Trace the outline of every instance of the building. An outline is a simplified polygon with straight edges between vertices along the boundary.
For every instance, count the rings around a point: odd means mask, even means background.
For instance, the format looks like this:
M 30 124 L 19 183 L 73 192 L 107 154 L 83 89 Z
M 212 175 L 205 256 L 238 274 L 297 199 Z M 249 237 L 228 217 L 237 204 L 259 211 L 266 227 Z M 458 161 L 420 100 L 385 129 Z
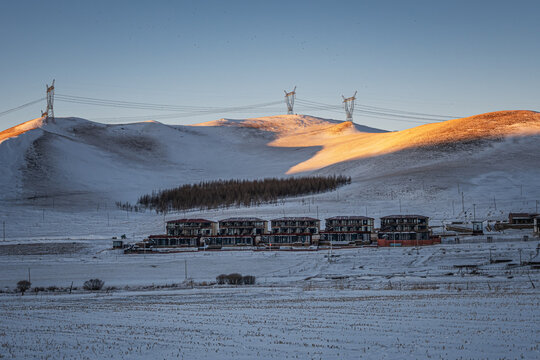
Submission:
M 472 235 L 482 235 L 484 234 L 483 229 L 483 221 L 474 220 L 471 222 L 472 226 Z
M 154 247 L 199 247 L 199 236 L 195 235 L 171 235 L 165 234 L 163 235 L 150 235 L 148 238 L 149 244 Z
M 245 218 L 232 218 L 224 219 L 219 221 L 219 235 L 260 235 L 268 233 L 268 221 L 253 217 L 247 217 Z
M 218 231 L 218 224 L 214 221 L 203 219 L 179 219 L 177 220 L 168 221 L 166 225 L 167 235 L 172 236 L 205 236 L 217 235 Z
M 538 214 L 524 213 L 509 213 L 509 224 L 514 225 L 525 225 L 528 227 L 533 227 L 534 219 Z
M 429 217 L 418 215 L 391 215 L 380 218 L 381 222 L 380 230 L 378 234 L 378 246 L 405 246 L 426 245 L 430 244 L 430 231 L 428 227 L 429 223 Z
M 375 219 L 363 216 L 338 216 L 326 219 L 325 231 L 321 231 L 320 240 L 320 244 L 330 243 L 337 245 L 352 245 L 369 244 L 371 241 L 371 233 L 373 232 L 374 220 Z
M 208 236 L 217 235 L 218 225 L 216 222 L 204 219 L 179 219 L 166 222 L 166 234 L 160 235 L 150 235 L 148 238 L 148 246 L 157 247 L 197 247 L 201 246 L 200 240 L 201 236 Z
M 318 219 L 307 217 L 284 217 L 271 220 L 271 234 L 318 234 L 320 231 L 320 220 Z
M 212 249 L 220 249 L 226 247 L 251 247 L 256 245 L 256 240 L 259 236 L 249 235 L 219 235 L 217 236 L 205 236 L 201 238 L 201 246 L 205 248 Z
M 320 220 L 318 219 L 307 217 L 284 217 L 271 220 L 271 233 L 266 235 L 261 235 L 261 242 L 267 246 L 308 246 L 318 242 L 320 237 Z

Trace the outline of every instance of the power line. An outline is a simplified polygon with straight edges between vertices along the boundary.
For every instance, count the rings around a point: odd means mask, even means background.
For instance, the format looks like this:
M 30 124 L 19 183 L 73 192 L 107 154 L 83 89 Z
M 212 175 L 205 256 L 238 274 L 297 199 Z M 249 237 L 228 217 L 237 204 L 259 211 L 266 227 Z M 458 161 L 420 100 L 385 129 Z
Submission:
M 449 119 L 459 118 L 459 116 L 440 115 L 424 113 L 412 112 L 388 108 L 377 107 L 358 104 L 356 107 L 356 111 L 367 116 L 372 117 L 394 121 L 421 123 L 426 124 L 436 122 L 444 121 L 444 118 Z M 297 99 L 297 102 L 304 107 L 309 109 L 313 109 L 335 113 L 342 113 L 337 109 L 341 109 L 341 105 L 334 105 L 300 99 Z
M 126 108 L 137 109 L 160 110 L 161 111 L 196 112 L 201 112 L 203 113 L 210 112 L 233 111 L 243 109 L 248 109 L 271 106 L 274 105 L 281 104 L 281 101 L 275 101 L 271 102 L 232 107 L 219 107 L 197 106 L 173 105 L 149 103 L 123 101 L 81 97 L 77 96 L 58 94 L 55 98 L 60 101 L 74 103 L 100 106 Z
M 40 102 L 46 99 L 46 97 L 42 97 L 42 98 L 32 101 L 22 105 L 16 107 L 11 109 L 6 110 L 2 112 L 0 112 L 0 116 L 3 116 L 15 111 L 20 110 L 24 108 Z
M 233 112 L 242 113 L 264 108 L 267 111 L 273 110 L 269 107 L 282 103 L 278 101 L 254 104 L 244 106 L 222 107 L 178 105 L 150 103 L 130 101 L 95 98 L 61 94 L 57 94 L 56 99 L 62 102 L 86 105 L 141 110 L 168 111 L 172 113 L 167 114 L 132 116 L 100 118 L 96 119 L 104 121 L 109 120 L 151 120 L 181 118 L 222 113 Z M 458 116 L 442 115 L 408 111 L 390 108 L 373 106 L 361 104 L 356 104 L 356 111 L 368 117 L 393 121 L 426 124 L 460 117 Z M 329 104 L 313 101 L 301 99 L 295 99 L 301 107 L 310 110 L 316 110 L 338 114 L 342 114 L 342 104 Z M 291 93 L 295 95 L 294 89 Z M 289 112 L 293 109 L 288 108 Z

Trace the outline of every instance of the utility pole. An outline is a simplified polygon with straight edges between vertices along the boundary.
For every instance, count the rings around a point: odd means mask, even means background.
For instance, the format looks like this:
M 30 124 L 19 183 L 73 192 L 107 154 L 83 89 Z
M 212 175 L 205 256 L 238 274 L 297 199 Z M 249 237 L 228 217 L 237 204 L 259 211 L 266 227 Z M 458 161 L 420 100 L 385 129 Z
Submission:
M 344 107 L 346 114 L 346 121 L 348 121 L 352 122 L 353 120 L 353 116 L 354 106 L 357 92 L 356 90 L 354 94 L 352 97 L 346 98 L 342 95 L 344 106 Z
M 293 90 L 290 92 L 286 92 L 288 91 L 284 90 L 285 94 L 285 102 L 287 106 L 287 110 L 288 110 L 287 114 L 291 115 L 294 113 L 293 110 L 296 93 L 295 91 L 296 89 L 296 85 Z
M 402 210 L 401 203 L 401 199 L 399 199 L 399 209 L 401 215 Z
M 188 277 L 187 272 L 187 259 L 185 259 L 185 279 L 186 281 Z
M 461 196 L 462 194 L 462 211 L 464 214 L 464 194 L 462 191 Z
M 54 85 L 55 81 L 54 78 L 50 87 L 47 83 L 46 87 L 46 91 L 47 107 L 45 112 L 42 112 L 42 117 L 45 117 L 46 122 L 50 121 L 54 123 L 55 120 L 54 115 L 53 104 L 54 106 L 54 99 L 55 87 Z
M 476 220 L 476 215 L 475 217 L 476 212 L 475 211 L 476 204 L 473 204 L 473 220 Z
M 455 215 L 454 200 L 452 200 L 452 207 L 453 217 Z

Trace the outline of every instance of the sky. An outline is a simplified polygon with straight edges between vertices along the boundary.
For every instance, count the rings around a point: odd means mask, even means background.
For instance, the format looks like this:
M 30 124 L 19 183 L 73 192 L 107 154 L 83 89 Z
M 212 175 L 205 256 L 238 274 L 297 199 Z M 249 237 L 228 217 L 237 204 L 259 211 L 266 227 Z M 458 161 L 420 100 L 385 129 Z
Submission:
M 45 107 L 45 101 L 2 115 L 5 111 L 45 96 L 45 85 L 56 79 L 55 116 L 75 116 L 105 123 L 117 123 L 156 119 L 167 124 L 191 124 L 225 118 L 237 119 L 287 113 L 283 93 L 297 87 L 296 113 L 345 120 L 341 96 L 350 97 L 357 91 L 354 123 L 390 130 L 400 130 L 430 122 L 500 110 L 540 110 L 540 1 L 235 1 L 21 1 L 0 1 L 0 70 L 0 131 L 38 116 Z M 113 100 L 113 107 L 90 105 L 86 98 Z M 172 105 L 181 110 L 149 108 L 141 103 Z M 117 101 L 135 102 L 138 108 L 119 107 Z M 74 96 L 85 98 L 74 104 Z

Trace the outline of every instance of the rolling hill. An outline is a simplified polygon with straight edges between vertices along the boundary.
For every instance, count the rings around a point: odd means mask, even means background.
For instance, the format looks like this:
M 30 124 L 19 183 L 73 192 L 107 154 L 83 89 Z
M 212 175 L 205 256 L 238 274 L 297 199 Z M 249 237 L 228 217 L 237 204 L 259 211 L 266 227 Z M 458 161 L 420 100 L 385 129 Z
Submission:
M 40 198 L 55 198 L 57 205 L 82 203 L 97 199 L 104 201 L 135 201 L 139 195 L 163 188 L 212 179 L 277 177 L 313 173 L 351 175 L 354 183 L 342 191 L 349 197 L 364 202 L 401 198 L 419 202 L 447 198 L 448 191 L 456 192 L 456 188 L 488 199 L 516 192 L 518 186 L 523 197 L 523 185 L 532 199 L 540 198 L 540 190 L 536 184 L 540 174 L 540 114 L 532 111 L 501 111 L 438 123 L 424 125 L 397 132 L 389 132 L 354 124 L 302 115 L 286 115 L 240 120 L 224 119 L 190 126 L 168 125 L 157 122 L 109 125 L 92 122 L 78 118 L 57 118 L 55 122 L 46 123 L 43 119 L 36 119 L 0 132 L 0 160 L 4 170 L 0 175 L 2 201 L 23 203 Z

